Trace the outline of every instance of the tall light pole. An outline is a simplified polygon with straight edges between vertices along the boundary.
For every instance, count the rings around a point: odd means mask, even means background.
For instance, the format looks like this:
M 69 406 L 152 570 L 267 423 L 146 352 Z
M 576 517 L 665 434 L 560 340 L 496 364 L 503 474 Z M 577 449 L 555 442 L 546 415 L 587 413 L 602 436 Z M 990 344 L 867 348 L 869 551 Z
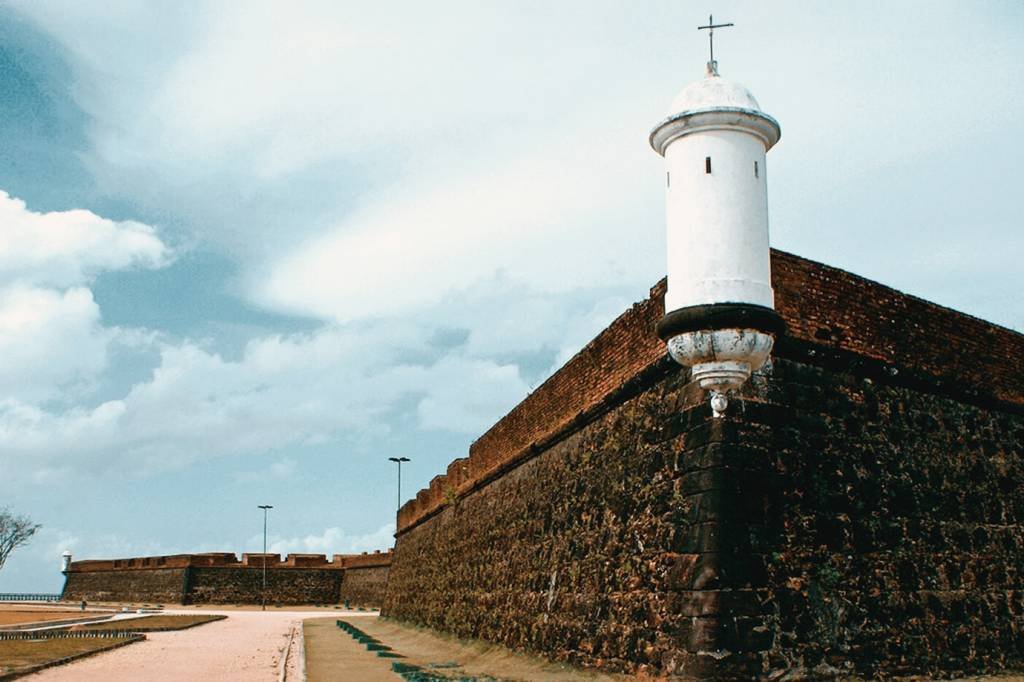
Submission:
M 267 575 L 267 516 L 268 510 L 274 507 L 271 505 L 258 505 L 258 508 L 262 509 L 264 513 L 263 536 L 262 576 L 261 609 L 265 610 L 266 577 Z
M 398 510 L 401 506 L 401 467 L 403 462 L 407 462 L 412 461 L 408 458 L 404 457 L 389 457 L 389 461 L 396 462 L 398 465 Z

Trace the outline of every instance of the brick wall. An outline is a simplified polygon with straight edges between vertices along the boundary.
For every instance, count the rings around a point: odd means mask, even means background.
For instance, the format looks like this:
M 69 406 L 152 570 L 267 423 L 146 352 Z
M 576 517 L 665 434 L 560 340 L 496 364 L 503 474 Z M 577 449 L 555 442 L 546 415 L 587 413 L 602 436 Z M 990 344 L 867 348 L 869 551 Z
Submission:
M 939 388 L 948 384 L 950 391 L 1024 406 L 1024 335 L 906 294 L 850 273 L 783 252 L 772 251 L 772 280 L 776 295 L 776 307 L 787 323 L 789 337 L 883 361 L 898 371 L 907 370 L 934 378 Z

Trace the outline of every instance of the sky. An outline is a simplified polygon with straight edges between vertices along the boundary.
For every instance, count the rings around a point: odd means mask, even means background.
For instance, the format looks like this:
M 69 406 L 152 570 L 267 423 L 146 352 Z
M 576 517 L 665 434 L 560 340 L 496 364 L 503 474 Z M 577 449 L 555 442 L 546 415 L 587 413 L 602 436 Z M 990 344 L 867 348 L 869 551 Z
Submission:
M 695 29 L 710 13 L 737 26 L 715 32 L 720 73 L 747 86 L 782 127 L 782 140 L 768 155 L 771 244 L 1024 332 L 1020 170 L 1024 141 L 1018 115 L 1024 83 L 1024 4 L 1015 1 L 806 3 L 802 2 L 531 2 L 178 2 L 8 0 L 0 11 L 0 501 L 44 527 L 0 572 L 0 591 L 60 591 L 60 553 L 68 548 L 77 559 L 209 551 L 261 551 L 263 504 L 268 504 L 271 551 L 345 553 L 390 548 L 398 499 L 392 456 L 406 456 L 401 497 L 409 498 L 664 275 L 664 167 L 645 139 L 679 89 L 703 75 L 708 39 Z

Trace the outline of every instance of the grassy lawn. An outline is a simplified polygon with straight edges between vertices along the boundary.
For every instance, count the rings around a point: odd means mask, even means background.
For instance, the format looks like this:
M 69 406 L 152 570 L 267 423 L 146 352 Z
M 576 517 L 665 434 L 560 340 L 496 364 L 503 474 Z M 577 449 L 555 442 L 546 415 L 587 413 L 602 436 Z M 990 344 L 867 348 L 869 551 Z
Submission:
M 11 672 L 71 656 L 104 650 L 127 642 L 130 638 L 113 638 L 109 639 L 92 638 L 88 639 L 54 639 L 32 640 L 0 640 L 0 674 Z
M 122 630 L 134 632 L 163 631 L 168 630 L 179 630 L 223 619 L 226 617 L 222 615 L 154 615 L 124 620 L 118 620 L 80 626 L 80 629 L 89 630 Z

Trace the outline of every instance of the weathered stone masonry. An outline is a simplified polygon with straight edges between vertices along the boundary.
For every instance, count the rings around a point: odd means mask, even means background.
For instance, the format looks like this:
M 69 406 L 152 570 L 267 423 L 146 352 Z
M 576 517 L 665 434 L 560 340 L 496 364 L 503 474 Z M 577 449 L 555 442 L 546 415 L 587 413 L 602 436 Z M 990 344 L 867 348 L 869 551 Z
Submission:
M 267 602 L 273 604 L 331 604 L 348 603 L 353 606 L 378 606 L 382 603 L 392 553 L 336 555 L 329 562 L 324 555 L 291 554 L 283 562 L 278 555 L 245 554 L 240 561 L 231 553 L 219 553 L 73 562 L 68 570 L 63 596 L 67 600 L 147 603 L 222 604 L 260 603 L 263 595 L 263 562 L 266 561 Z
M 789 334 L 777 344 L 773 365 L 750 384 L 724 420 L 715 420 L 684 372 L 667 360 L 652 328 L 661 314 L 662 283 L 472 446 L 468 460 L 458 460 L 400 511 L 398 540 L 385 603 L 386 615 L 591 666 L 699 677 L 748 677 L 789 670 L 821 676 L 849 673 L 872 677 L 908 673 L 953 674 L 1022 666 L 1024 655 L 1024 337 L 826 266 L 774 251 L 773 284 Z

